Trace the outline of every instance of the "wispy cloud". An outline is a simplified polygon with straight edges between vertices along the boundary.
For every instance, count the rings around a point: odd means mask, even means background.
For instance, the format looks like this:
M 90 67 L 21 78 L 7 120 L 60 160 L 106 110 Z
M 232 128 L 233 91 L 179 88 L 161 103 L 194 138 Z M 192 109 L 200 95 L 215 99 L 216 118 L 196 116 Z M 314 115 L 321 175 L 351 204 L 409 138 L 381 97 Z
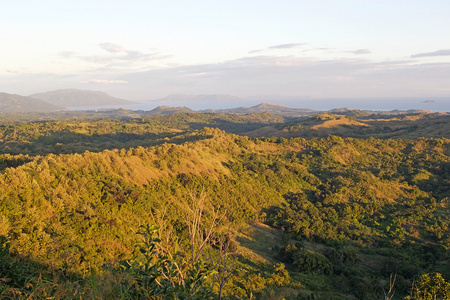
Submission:
M 270 49 L 287 49 L 296 48 L 307 44 L 305 43 L 287 43 L 289 44 L 284 44 L 276 45 L 268 47 Z
M 336 52 L 336 49 L 334 48 L 324 47 L 321 47 L 317 48 L 311 48 L 303 49 L 302 52 L 305 53 L 318 52 L 316 53 L 325 52 L 329 53 L 333 52 Z
M 368 49 L 356 49 L 358 50 L 350 51 L 349 52 L 351 53 L 360 55 L 358 54 L 369 54 L 372 52 Z
M 441 49 L 443 50 L 439 50 L 432 52 L 421 53 L 417 54 L 411 55 L 412 58 L 429 57 L 442 56 L 450 56 L 450 49 Z
M 270 46 L 264 49 L 258 49 L 249 51 L 250 54 L 260 53 L 261 52 L 269 50 L 273 50 L 290 49 L 297 48 L 306 45 L 306 43 L 288 43 L 286 44 L 282 44 Z
M 97 64 L 101 64 L 106 68 L 119 68 L 123 69 L 141 67 L 151 63 L 171 57 L 170 55 L 166 55 L 156 52 L 146 53 L 134 50 L 127 49 L 117 44 L 107 42 L 99 44 L 100 48 L 107 52 L 107 54 L 91 55 L 86 55 L 80 54 L 70 51 L 66 51 L 59 53 L 59 56 L 66 59 L 75 58 L 87 62 Z

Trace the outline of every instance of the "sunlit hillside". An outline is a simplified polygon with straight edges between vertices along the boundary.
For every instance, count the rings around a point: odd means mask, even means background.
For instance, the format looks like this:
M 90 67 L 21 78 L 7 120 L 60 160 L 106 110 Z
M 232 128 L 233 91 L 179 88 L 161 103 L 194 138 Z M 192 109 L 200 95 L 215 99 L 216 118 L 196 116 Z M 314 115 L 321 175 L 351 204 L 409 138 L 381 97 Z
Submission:
M 118 119 L 58 120 L 32 123 L 22 122 L 1 126 L 0 191 L 0 296 L 6 298 L 48 298 L 71 299 L 74 295 L 86 299 L 128 299 L 156 297 L 166 299 L 172 294 L 203 299 L 380 299 L 389 289 L 389 276 L 396 276 L 395 288 L 397 297 L 405 297 L 422 274 L 442 274 L 444 280 L 450 278 L 448 250 L 450 239 L 449 193 L 450 142 L 446 136 L 415 139 L 374 138 L 378 133 L 362 138 L 344 137 L 385 124 L 384 134 L 405 130 L 412 124 L 421 124 L 409 133 L 421 135 L 428 127 L 430 136 L 438 136 L 438 130 L 447 130 L 448 117 L 409 116 L 382 120 L 377 118 L 361 119 L 325 114 L 288 123 L 279 117 L 268 114 L 241 115 L 223 114 L 180 114 L 167 116 Z M 268 125 L 280 131 L 279 137 L 263 137 Z M 244 132 L 253 132 L 258 138 L 249 138 Z M 290 134 L 308 137 L 288 138 Z M 322 137 L 309 138 L 313 132 Z M 444 126 L 433 130 L 437 122 Z

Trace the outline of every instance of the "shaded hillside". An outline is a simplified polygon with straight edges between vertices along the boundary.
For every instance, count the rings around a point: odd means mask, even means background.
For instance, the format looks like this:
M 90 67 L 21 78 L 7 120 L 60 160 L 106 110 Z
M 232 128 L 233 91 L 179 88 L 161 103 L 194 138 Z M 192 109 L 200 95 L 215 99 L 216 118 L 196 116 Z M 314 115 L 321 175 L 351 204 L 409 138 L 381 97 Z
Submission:
M 64 108 L 60 106 L 54 105 L 42 100 L 29 97 L 22 96 L 14 94 L 0 93 L 0 112 L 5 112 L 9 113 L 14 112 L 14 113 L 19 112 L 47 112 L 63 110 Z
M 61 90 L 52 91 L 30 95 L 30 97 L 43 100 L 54 105 L 62 106 L 67 107 L 88 106 L 98 106 L 121 105 L 129 105 L 134 103 L 126 100 L 113 97 L 103 92 L 97 91 L 93 91 L 73 89 L 65 89 Z

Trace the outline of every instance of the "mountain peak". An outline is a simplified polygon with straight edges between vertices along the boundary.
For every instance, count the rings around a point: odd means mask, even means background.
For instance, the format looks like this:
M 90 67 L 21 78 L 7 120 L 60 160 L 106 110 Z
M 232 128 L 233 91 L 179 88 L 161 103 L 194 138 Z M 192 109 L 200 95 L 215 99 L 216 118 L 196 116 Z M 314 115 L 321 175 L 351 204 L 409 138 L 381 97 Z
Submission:
M 284 109 L 289 108 L 289 107 L 282 105 L 268 103 L 263 102 L 250 108 L 261 109 L 267 108 L 270 109 L 282 108 Z

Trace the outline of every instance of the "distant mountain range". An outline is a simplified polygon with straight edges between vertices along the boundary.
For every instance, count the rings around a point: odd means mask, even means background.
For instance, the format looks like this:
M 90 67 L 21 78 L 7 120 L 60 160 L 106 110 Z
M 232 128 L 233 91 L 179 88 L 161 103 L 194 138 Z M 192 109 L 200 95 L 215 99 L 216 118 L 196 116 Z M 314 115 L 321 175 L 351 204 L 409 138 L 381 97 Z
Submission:
M 118 98 L 113 97 L 103 92 L 98 91 L 94 91 L 73 89 L 66 89 L 62 90 L 58 90 L 30 95 L 30 97 L 43 100 L 51 104 L 60 106 L 69 107 L 96 106 L 121 105 L 129 105 L 134 104 L 133 102 Z
M 42 100 L 24 96 L 13 94 L 4 93 L 0 93 L 0 112 L 47 112 L 63 110 L 66 108 L 56 105 L 54 105 Z

